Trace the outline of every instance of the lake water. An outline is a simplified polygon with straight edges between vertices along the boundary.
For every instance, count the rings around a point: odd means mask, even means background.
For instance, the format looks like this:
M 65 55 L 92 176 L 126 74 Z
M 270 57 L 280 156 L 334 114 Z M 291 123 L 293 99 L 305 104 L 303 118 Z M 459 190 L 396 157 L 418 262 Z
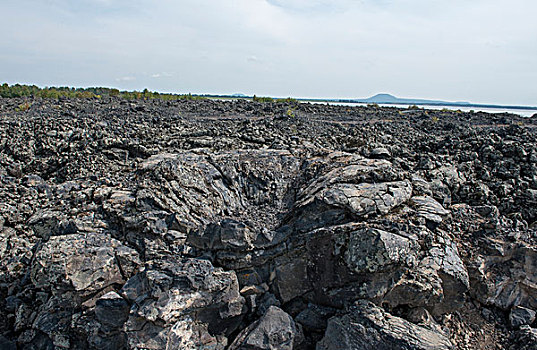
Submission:
M 520 115 L 524 117 L 530 117 L 537 113 L 537 109 L 520 109 L 502 108 L 474 107 L 456 106 L 434 105 L 420 105 L 419 108 L 421 109 L 440 110 L 445 109 L 454 110 L 460 110 L 466 112 L 468 112 L 472 110 L 476 112 L 480 111 L 490 113 L 511 113 Z M 360 103 L 338 102 L 329 102 L 327 104 L 337 105 L 360 106 L 367 106 L 367 103 Z M 395 107 L 399 108 L 408 109 L 409 105 L 397 104 L 379 104 L 379 106 L 386 107 Z M 312 102 L 310 103 L 326 104 L 327 102 Z

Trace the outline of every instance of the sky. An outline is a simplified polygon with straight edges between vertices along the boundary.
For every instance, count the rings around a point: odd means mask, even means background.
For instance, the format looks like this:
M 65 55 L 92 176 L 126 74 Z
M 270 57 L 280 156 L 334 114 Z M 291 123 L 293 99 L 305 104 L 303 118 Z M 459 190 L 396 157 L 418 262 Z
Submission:
M 365 98 L 378 93 L 388 93 L 401 97 L 537 106 L 537 0 L 224 0 L 0 0 L 0 18 L 3 28 L 0 38 L 0 82 L 35 84 L 39 86 L 105 86 L 128 90 L 148 89 L 162 92 L 226 94 L 243 93 L 249 95 L 285 97 Z

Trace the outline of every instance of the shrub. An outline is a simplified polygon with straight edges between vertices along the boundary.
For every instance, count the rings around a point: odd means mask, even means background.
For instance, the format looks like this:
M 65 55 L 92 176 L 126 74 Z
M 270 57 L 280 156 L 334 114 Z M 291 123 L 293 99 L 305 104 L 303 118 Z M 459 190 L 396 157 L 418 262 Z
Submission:
M 274 99 L 270 97 L 257 97 L 255 94 L 252 99 L 253 101 L 258 102 L 265 103 L 270 102 L 274 102 Z
M 31 105 L 29 102 L 25 102 L 16 107 L 15 111 L 19 112 L 22 111 L 26 111 L 30 109 Z
M 291 118 L 295 118 L 296 116 L 295 111 L 294 109 L 289 107 L 286 112 L 287 117 Z

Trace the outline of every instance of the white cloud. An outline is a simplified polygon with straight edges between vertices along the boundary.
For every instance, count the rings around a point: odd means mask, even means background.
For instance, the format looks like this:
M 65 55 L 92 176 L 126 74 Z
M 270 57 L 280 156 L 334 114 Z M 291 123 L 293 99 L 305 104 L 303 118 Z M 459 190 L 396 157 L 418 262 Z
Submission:
M 125 77 L 116 78 L 116 81 L 121 82 L 128 82 L 135 81 L 136 79 L 135 77 L 129 76 L 123 76 Z
M 162 72 L 160 73 L 156 73 L 151 75 L 151 78 L 157 78 L 170 77 L 174 76 L 171 74 L 166 72 Z
M 400 1 L 378 0 L 288 0 L 233 0 L 222 2 L 203 0 L 132 0 L 106 0 L 88 1 L 52 0 L 45 2 L 34 0 L 5 0 L 0 3 L 0 11 L 6 31 L 0 38 L 0 76 L 7 80 L 33 82 L 45 85 L 116 85 L 127 90 L 146 88 L 165 91 L 215 93 L 239 92 L 278 96 L 361 97 L 385 90 L 401 96 L 518 104 L 537 104 L 537 86 L 533 83 L 537 78 L 537 22 L 533 19 L 537 4 L 528 0 L 476 0 L 471 2 L 460 0 L 410 0 Z M 20 18 L 24 18 L 24 26 L 20 26 Z

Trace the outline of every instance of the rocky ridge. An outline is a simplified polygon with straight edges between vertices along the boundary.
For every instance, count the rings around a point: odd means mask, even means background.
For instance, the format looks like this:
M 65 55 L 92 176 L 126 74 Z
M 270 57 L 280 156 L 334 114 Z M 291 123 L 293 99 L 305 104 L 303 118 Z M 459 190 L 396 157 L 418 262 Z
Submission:
M 167 101 L 0 99 L 0 123 L 0 347 L 8 349 L 408 349 L 513 349 L 537 347 L 535 315 L 537 308 L 537 150 L 535 117 L 527 119 L 508 114 L 470 113 L 389 108 L 203 100 Z M 23 102 L 29 102 L 29 110 L 16 109 Z

